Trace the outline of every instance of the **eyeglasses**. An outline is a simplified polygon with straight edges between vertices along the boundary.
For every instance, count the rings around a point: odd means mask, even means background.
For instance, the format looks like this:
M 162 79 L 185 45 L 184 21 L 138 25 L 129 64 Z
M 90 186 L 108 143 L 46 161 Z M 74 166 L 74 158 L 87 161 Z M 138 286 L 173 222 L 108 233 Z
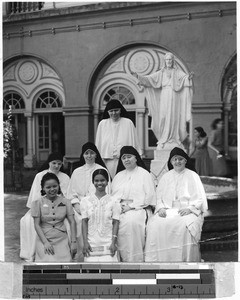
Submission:
M 175 156 L 177 157 L 173 157 L 171 160 L 171 162 L 175 162 L 180 161 L 178 162 L 186 161 L 186 159 L 180 156 Z

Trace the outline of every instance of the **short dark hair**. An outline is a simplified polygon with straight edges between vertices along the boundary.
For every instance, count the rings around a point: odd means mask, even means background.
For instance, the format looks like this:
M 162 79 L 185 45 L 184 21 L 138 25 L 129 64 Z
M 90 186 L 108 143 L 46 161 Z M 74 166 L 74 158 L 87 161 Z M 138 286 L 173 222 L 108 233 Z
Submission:
M 218 118 L 214 120 L 211 125 L 212 129 L 216 129 L 217 128 L 217 124 L 223 120 L 220 118 Z
M 47 173 L 42 177 L 41 184 L 41 194 L 42 196 L 46 194 L 44 190 L 43 189 L 46 181 L 51 180 L 56 180 L 59 186 L 59 189 L 58 194 L 62 193 L 61 192 L 60 186 L 60 182 L 57 176 L 56 175 L 56 174 L 48 172 L 49 173 Z
M 100 174 L 101 175 L 107 180 L 107 182 L 109 181 L 109 177 L 108 172 L 104 169 L 97 169 L 93 172 L 92 177 L 92 182 L 94 182 L 94 180 L 95 176 Z
M 194 128 L 200 135 L 200 137 L 205 137 L 207 135 L 203 128 L 201 127 L 196 127 Z

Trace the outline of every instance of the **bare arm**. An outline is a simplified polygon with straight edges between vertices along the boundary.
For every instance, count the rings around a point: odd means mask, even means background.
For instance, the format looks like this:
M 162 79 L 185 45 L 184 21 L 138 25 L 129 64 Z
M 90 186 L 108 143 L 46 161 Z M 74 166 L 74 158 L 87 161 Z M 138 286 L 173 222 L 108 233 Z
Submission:
M 73 258 L 77 252 L 76 235 L 76 229 L 75 231 L 76 225 L 75 220 L 73 215 L 68 215 L 70 216 L 67 216 L 68 221 L 69 221 L 71 233 L 71 246 L 70 244 L 71 254 Z
M 194 153 L 196 149 L 196 145 L 194 141 L 194 143 L 192 149 L 189 154 L 189 157 L 191 157 Z
M 203 137 L 200 142 L 201 146 L 204 146 L 208 144 L 208 138 L 207 137 Z
M 113 222 L 112 238 L 112 242 L 110 246 L 111 255 L 114 256 L 116 251 L 117 251 L 117 245 L 116 247 L 117 241 L 118 232 L 119 226 L 119 220 L 113 219 L 112 224 Z
M 41 222 L 40 217 L 34 217 L 34 226 L 37 233 L 44 246 L 44 252 L 48 254 L 54 255 L 54 249 L 53 247 L 47 239 L 44 234 L 40 225 Z
M 83 241 L 84 245 L 83 248 L 83 252 L 84 256 L 90 256 L 90 251 L 91 253 L 92 249 L 88 241 L 88 220 L 89 219 L 85 218 L 83 219 L 82 220 L 82 227 Z

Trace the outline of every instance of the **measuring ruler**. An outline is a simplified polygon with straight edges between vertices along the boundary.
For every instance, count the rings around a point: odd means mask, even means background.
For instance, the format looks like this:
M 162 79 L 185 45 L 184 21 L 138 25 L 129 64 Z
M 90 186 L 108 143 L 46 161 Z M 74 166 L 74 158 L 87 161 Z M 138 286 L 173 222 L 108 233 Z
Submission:
M 80 264 L 55 264 L 47 265 L 39 264 L 23 266 L 23 298 L 70 298 L 74 299 L 85 298 L 163 298 L 215 298 L 215 283 L 214 270 L 208 265 L 193 265 L 181 267 L 181 265 L 141 264 L 125 264 L 121 263 L 111 264 L 91 264 L 84 263 Z

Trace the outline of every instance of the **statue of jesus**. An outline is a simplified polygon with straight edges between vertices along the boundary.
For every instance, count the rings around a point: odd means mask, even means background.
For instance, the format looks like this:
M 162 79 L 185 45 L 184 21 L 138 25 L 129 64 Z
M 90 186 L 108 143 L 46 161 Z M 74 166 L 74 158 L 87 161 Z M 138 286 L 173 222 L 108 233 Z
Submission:
M 170 149 L 176 146 L 180 146 L 181 148 L 183 142 L 187 137 L 186 123 L 191 120 L 191 107 L 193 92 L 193 81 L 192 83 L 193 72 L 187 74 L 178 68 L 175 63 L 174 55 L 171 53 L 166 53 L 164 58 L 165 64 L 163 68 L 156 72 L 147 76 L 142 76 L 136 73 L 132 73 L 138 80 L 137 84 L 145 87 L 149 110 L 149 113 L 152 118 L 152 122 L 151 127 L 158 141 L 157 149 Z

